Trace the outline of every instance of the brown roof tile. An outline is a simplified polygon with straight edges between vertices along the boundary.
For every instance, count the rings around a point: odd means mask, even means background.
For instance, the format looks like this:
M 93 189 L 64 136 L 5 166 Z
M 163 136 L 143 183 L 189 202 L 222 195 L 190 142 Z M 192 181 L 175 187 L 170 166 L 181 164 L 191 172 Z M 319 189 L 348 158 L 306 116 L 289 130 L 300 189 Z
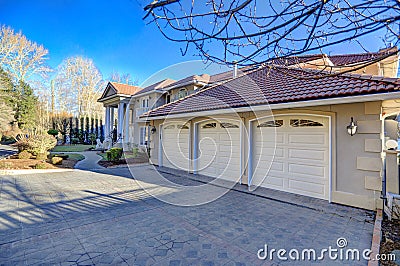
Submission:
M 133 86 L 131 85 L 114 82 L 110 82 L 111 85 L 116 89 L 117 93 L 117 94 L 121 94 L 132 95 L 141 90 L 143 88 L 141 88 L 137 86 Z
M 374 77 L 364 77 L 360 75 L 344 74 L 337 76 L 323 76 L 321 72 L 309 70 L 297 69 L 292 69 L 276 66 L 278 67 L 266 67 L 256 70 L 245 75 L 229 81 L 223 84 L 206 89 L 177 101 L 160 107 L 149 112 L 149 116 L 155 116 L 221 109 L 243 107 L 264 104 L 274 104 L 290 102 L 351 96 L 390 92 L 400 89 L 400 79 L 382 79 Z M 321 78 L 312 78 L 319 74 Z
M 135 96 L 140 95 L 141 95 L 148 92 L 162 90 L 171 84 L 175 82 L 175 80 L 169 79 L 164 79 L 164 80 L 157 82 L 146 87 L 141 90 L 135 94 Z

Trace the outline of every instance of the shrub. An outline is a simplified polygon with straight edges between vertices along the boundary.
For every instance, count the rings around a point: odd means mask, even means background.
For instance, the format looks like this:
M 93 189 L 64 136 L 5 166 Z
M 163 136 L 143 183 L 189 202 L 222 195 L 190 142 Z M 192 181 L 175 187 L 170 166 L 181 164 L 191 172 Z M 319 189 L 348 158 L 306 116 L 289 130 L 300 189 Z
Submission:
M 133 154 L 133 157 L 136 158 L 137 157 L 139 152 L 139 148 L 137 147 L 133 148 L 133 152 L 132 150 Z
M 30 146 L 31 147 L 27 150 L 35 154 L 46 154 L 47 156 L 47 152 L 56 146 L 57 142 L 56 138 L 52 136 L 48 135 L 35 135 L 28 138 L 28 142 Z
M 20 138 L 14 146 L 16 146 L 20 152 L 24 150 L 25 150 L 33 154 L 33 155 L 37 155 L 41 153 L 47 155 L 48 151 L 55 147 L 55 146 L 57 142 L 56 138 L 50 135 L 44 134 L 37 134 L 39 135 L 25 136 L 21 138 Z
M 63 158 L 59 157 L 55 157 L 57 156 L 53 157 L 52 157 L 51 161 L 53 165 L 61 165 L 63 161 Z
M 113 162 L 118 162 L 122 156 L 123 152 L 123 150 L 122 148 L 118 148 L 114 147 L 116 148 L 111 148 L 110 150 L 106 151 L 107 160 Z
M 13 165 L 11 162 L 3 161 L 5 160 L 0 160 L 0 169 L 11 169 Z
M 54 137 L 58 135 L 59 131 L 58 133 L 58 130 L 54 129 L 51 129 L 47 131 L 48 134 L 54 136 Z
M 71 144 L 79 144 L 80 142 L 79 138 L 71 138 Z
M 69 158 L 69 155 L 67 154 L 53 154 L 52 157 L 59 157 L 65 160 Z
M 32 155 L 32 154 L 25 150 L 21 151 L 18 155 L 18 158 L 21 159 L 30 159 Z
M 23 137 L 25 138 L 20 139 L 15 143 L 11 146 L 13 146 L 17 147 L 18 151 L 21 152 L 26 150 L 27 151 L 30 147 L 30 145 L 27 138 Z
M 45 161 L 47 158 L 47 152 L 45 153 L 38 153 L 36 156 L 36 160 L 38 160 Z
M 89 136 L 89 140 L 91 141 L 91 145 L 93 145 L 93 144 L 96 140 L 96 134 L 92 133 L 90 133 Z
M 46 163 L 44 162 L 41 162 L 37 163 L 35 166 L 34 164 L 34 169 L 46 169 L 47 167 Z

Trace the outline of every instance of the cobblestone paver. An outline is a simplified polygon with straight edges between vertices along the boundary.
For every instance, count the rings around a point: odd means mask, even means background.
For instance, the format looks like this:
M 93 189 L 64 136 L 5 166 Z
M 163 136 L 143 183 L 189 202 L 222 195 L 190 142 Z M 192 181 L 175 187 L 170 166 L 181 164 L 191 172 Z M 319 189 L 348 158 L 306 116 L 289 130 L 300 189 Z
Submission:
M 207 204 L 195 207 L 177 207 L 159 201 L 149 196 L 142 188 L 153 184 L 139 184 L 131 178 L 126 168 L 93 172 L 78 170 L 67 172 L 0 177 L 0 265 L 203 265 L 247 265 L 294 264 L 287 261 L 262 261 L 257 258 L 257 251 L 266 244 L 271 248 L 321 248 L 336 247 L 336 238 L 345 237 L 348 242 L 348 247 L 363 249 L 370 247 L 373 227 L 373 217 L 372 212 L 331 204 L 322 209 L 318 206 L 312 207 L 312 203 L 305 207 L 233 190 L 217 200 Z M 180 183 L 185 183 L 185 176 L 169 175 L 170 179 L 180 179 Z M 340 263 L 351 265 L 366 265 L 366 261 Z M 335 265 L 339 262 L 323 261 L 323 265 Z M 190 184 L 196 181 L 188 180 Z

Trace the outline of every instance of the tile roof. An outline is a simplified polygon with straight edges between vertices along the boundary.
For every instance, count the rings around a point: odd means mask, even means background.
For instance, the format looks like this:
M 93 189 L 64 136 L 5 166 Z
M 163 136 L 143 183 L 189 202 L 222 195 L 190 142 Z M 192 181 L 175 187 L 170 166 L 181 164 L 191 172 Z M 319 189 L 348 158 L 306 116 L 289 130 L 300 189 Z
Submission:
M 136 96 L 141 95 L 148 92 L 162 90 L 171 84 L 175 82 L 175 80 L 170 79 L 166 78 L 168 79 L 165 79 L 150 85 L 144 88 L 138 92 L 133 96 Z
M 133 86 L 131 85 L 114 82 L 110 82 L 111 85 L 116 89 L 117 93 L 117 94 L 121 94 L 132 95 L 136 93 L 137 92 L 142 89 L 143 88 L 141 88 L 137 86 Z
M 108 82 L 108 83 L 100 98 L 96 101 L 102 101 L 107 98 L 117 95 L 121 94 L 126 95 L 132 95 L 141 90 L 142 88 L 135 86 L 114 82 Z
M 337 66 L 343 66 L 360 63 L 379 58 L 380 57 L 390 54 L 390 53 L 398 51 L 398 47 L 391 47 L 393 48 L 389 48 L 381 50 L 377 52 L 371 53 L 347 54 L 343 55 L 330 55 L 328 56 L 332 63 Z
M 195 75 L 189 76 L 187 77 L 170 84 L 163 89 L 165 90 L 169 90 L 173 88 L 177 88 L 182 87 L 188 85 L 194 84 L 200 82 L 208 84 L 210 80 L 210 75 L 206 74 L 201 74 L 203 75 Z
M 284 58 L 274 59 L 269 62 L 270 63 L 278 65 L 286 66 L 290 65 L 294 65 L 304 63 L 315 60 L 321 59 L 325 56 L 322 54 L 313 54 L 311 55 L 293 56 Z
M 252 106 L 264 104 L 274 104 L 349 96 L 391 92 L 400 89 L 400 79 L 346 74 L 335 76 L 324 75 L 319 71 L 289 68 L 276 66 L 272 67 L 267 66 L 254 71 L 234 79 L 198 92 L 175 102 L 162 106 L 151 111 L 146 114 L 150 117 L 165 115 L 211 110 Z M 319 75 L 319 79 L 314 77 Z

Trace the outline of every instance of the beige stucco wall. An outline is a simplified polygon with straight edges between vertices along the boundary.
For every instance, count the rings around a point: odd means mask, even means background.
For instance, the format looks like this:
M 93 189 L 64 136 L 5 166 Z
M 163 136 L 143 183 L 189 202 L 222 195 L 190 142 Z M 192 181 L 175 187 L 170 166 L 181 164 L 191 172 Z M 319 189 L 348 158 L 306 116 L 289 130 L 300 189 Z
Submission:
M 374 209 L 381 206 L 380 194 L 381 186 L 381 172 L 382 168 L 380 139 L 381 129 L 380 115 L 381 109 L 381 102 L 369 102 L 367 103 L 358 103 L 350 104 L 330 105 L 315 107 L 289 109 L 274 111 L 274 114 L 313 114 L 326 115 L 331 117 L 332 125 L 332 181 L 331 198 L 333 202 L 369 209 Z M 152 163 L 158 164 L 159 126 L 163 120 L 158 120 L 153 122 L 157 129 L 157 133 L 151 136 L 152 153 L 151 157 Z M 249 147 L 248 146 L 247 138 L 243 142 L 243 156 L 245 171 L 242 182 L 247 183 L 247 159 Z M 352 116 L 358 125 L 358 131 L 356 135 L 350 136 L 347 132 L 346 127 L 350 122 Z M 247 112 L 238 114 L 243 122 L 247 132 L 248 130 L 249 120 L 256 118 L 253 113 Z M 205 119 L 204 117 L 198 117 L 191 120 L 192 124 Z M 257 117 L 268 115 L 271 113 L 267 112 L 257 112 Z M 218 116 L 232 118 L 234 116 Z M 193 141 L 191 141 L 192 149 L 193 152 Z

